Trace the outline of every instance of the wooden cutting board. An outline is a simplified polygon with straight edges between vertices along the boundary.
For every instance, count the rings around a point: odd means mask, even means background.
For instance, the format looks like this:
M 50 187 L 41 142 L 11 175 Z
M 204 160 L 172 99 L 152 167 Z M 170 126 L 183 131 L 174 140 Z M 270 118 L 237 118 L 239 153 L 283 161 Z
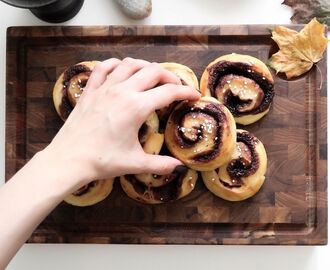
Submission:
M 257 195 L 243 202 L 227 202 L 210 194 L 200 179 L 195 189 L 188 197 L 176 202 L 160 205 L 143 205 L 127 198 L 116 181 L 112 194 L 104 201 L 91 207 L 80 208 L 61 203 L 35 231 L 29 241 L 36 243 L 119 243 L 230 244 L 318 245 L 327 243 L 327 98 L 326 57 L 318 63 L 319 71 L 314 67 L 311 71 L 297 79 L 288 81 L 282 77 L 275 76 L 275 98 L 269 114 L 260 121 L 246 128 L 257 136 L 265 145 L 269 161 L 265 184 Z M 112 57 L 123 58 L 128 56 L 157 62 L 174 61 L 191 67 L 199 78 L 207 64 L 218 56 L 232 52 L 252 55 L 266 62 L 270 55 L 277 50 L 270 36 L 271 25 L 252 26 L 124 26 L 76 27 L 11 27 L 7 32 L 6 140 L 6 176 L 7 180 L 35 154 L 49 143 L 62 124 L 52 104 L 52 88 L 58 76 L 67 67 L 83 60 L 102 60 Z M 297 31 L 302 26 L 289 26 Z

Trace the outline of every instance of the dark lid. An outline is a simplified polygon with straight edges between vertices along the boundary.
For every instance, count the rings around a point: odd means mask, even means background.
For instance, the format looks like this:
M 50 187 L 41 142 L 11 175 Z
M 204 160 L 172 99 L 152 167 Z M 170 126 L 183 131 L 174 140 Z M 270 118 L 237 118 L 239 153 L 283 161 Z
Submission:
M 56 2 L 58 0 L 1 0 L 1 1 L 13 6 L 17 7 L 26 8 L 36 8 L 48 5 L 49 4 Z

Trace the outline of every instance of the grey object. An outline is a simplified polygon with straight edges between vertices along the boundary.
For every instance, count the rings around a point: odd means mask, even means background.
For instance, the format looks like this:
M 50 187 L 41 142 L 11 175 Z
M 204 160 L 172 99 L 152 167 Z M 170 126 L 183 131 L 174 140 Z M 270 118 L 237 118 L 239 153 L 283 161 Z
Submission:
M 74 17 L 78 13 L 82 6 L 85 0 L 0 0 L 1 1 L 6 3 L 10 5 L 22 8 L 28 8 L 35 16 L 44 21 L 52 23 L 58 23 L 66 21 Z
M 123 12 L 125 14 L 129 17 L 133 19 L 142 19 L 147 17 L 151 14 L 152 8 L 152 1 L 150 0 L 115 0 L 118 4 L 120 8 Z

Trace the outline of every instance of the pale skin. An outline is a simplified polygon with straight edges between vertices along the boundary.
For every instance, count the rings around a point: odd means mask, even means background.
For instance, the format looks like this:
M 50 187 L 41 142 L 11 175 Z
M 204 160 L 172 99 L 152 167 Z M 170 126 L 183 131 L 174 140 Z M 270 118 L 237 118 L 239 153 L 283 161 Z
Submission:
M 157 109 L 164 107 L 176 100 L 196 100 L 201 96 L 198 92 L 190 87 L 181 85 L 180 79 L 172 73 L 164 69 L 160 65 L 142 60 L 127 58 L 121 61 L 117 59 L 106 60 L 95 67 L 81 97 L 68 119 L 52 141 L 46 148 L 38 153 L 0 189 L 0 269 L 5 268 L 8 263 L 42 220 L 69 194 L 91 181 L 125 174 L 146 173 L 164 174 L 171 173 L 181 162 L 173 157 L 145 154 L 138 140 L 138 130 L 149 114 Z

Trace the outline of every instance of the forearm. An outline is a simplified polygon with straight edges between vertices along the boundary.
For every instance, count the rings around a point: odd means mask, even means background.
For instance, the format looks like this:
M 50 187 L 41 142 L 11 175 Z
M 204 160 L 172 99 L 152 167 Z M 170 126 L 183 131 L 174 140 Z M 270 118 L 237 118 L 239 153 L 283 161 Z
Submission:
M 65 196 L 75 188 L 75 183 L 79 183 L 79 178 L 73 181 L 73 177 L 78 177 L 73 170 L 67 169 L 63 165 L 61 159 L 55 157 L 46 150 L 44 150 L 36 155 L 5 185 L 0 188 L 0 265 L 0 269 L 4 268 L 20 247 L 31 234 L 38 225 L 47 215 L 53 209 L 62 201 Z M 65 164 L 70 168 L 72 164 Z
M 0 270 L 4 267 L 19 248 L 48 213 L 70 193 L 93 180 L 128 174 L 150 173 L 155 174 L 167 174 L 172 172 L 181 162 L 175 158 L 155 155 L 145 153 L 139 142 L 139 130 L 148 117 L 157 110 L 180 100 L 197 100 L 200 96 L 199 92 L 190 87 L 181 85 L 180 78 L 175 74 L 154 63 L 128 58 L 122 61 L 115 59 L 109 59 L 96 66 L 82 91 L 77 103 L 71 104 L 74 108 L 69 117 L 48 147 L 37 155 L 5 185 L 0 188 Z M 62 91 L 66 84 L 59 88 L 59 95 L 70 90 Z M 71 94 L 77 94 L 75 89 Z

